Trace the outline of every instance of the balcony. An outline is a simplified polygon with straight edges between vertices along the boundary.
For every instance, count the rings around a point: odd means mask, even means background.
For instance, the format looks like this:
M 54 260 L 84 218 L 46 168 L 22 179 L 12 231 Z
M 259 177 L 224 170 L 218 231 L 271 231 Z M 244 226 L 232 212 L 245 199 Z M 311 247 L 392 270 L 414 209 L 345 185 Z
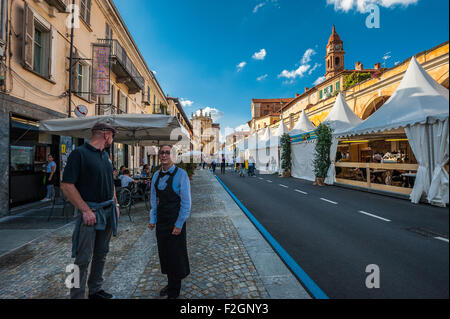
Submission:
M 116 74 L 118 83 L 124 83 L 128 88 L 130 94 L 135 94 L 139 92 L 144 90 L 145 84 L 144 79 L 139 73 L 124 49 L 117 40 L 113 39 L 100 39 L 98 43 L 105 44 L 109 44 L 111 47 L 111 70 Z
M 60 12 L 66 12 L 66 8 L 69 4 L 69 0 L 45 0 L 49 5 L 54 7 Z M 70 4 L 72 3 L 71 1 Z

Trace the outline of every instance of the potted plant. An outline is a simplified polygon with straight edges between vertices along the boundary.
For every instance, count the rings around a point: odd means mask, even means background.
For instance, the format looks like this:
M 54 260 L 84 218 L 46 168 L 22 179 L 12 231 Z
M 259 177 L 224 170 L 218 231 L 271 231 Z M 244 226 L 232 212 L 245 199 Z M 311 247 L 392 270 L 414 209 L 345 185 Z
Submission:
M 332 129 L 326 124 L 321 123 L 318 127 L 316 131 L 317 137 L 317 142 L 315 150 L 315 157 L 313 163 L 314 171 L 316 178 L 314 185 L 324 186 L 325 185 L 324 181 L 327 175 L 329 168 L 331 164 L 330 155 L 330 149 L 332 142 Z
M 290 177 L 291 175 L 291 145 L 290 138 L 289 134 L 283 134 L 281 137 L 280 141 L 281 153 L 281 159 L 282 177 Z

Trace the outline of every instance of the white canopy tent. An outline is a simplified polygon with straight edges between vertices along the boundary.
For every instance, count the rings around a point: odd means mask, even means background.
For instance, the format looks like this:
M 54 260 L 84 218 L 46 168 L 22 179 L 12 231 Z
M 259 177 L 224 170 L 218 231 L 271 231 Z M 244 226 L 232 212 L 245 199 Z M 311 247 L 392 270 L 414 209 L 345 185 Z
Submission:
M 294 177 L 311 181 L 315 181 L 315 176 L 313 168 L 313 163 L 316 143 L 314 139 L 310 141 L 305 141 L 298 143 L 294 143 L 291 145 L 292 163 L 291 175 Z M 302 112 L 296 124 L 293 129 L 289 134 L 292 137 L 311 132 L 315 130 L 316 128 L 306 115 L 305 111 Z
M 423 195 L 427 195 L 427 200 L 431 203 L 443 206 L 449 203 L 449 176 L 444 167 L 449 161 L 449 91 L 437 83 L 421 66 L 413 56 L 405 74 L 399 86 L 392 96 L 382 107 L 363 123 L 345 132 L 340 132 L 339 136 L 348 136 L 368 134 L 385 131 L 393 129 L 404 128 L 410 144 L 419 165 L 415 183 L 410 198 L 413 203 L 418 203 Z
M 362 123 L 363 122 L 349 107 L 341 93 L 339 93 L 337 97 L 333 107 L 328 115 L 323 122 L 328 125 L 333 131 L 333 135 L 332 144 L 330 148 L 330 158 L 331 164 L 328 170 L 327 175 L 324 183 L 333 185 L 336 180 L 335 161 L 338 145 L 339 140 L 338 135 L 339 133 L 350 129 Z
M 277 148 L 273 150 L 277 156 L 277 161 L 278 173 L 280 174 L 282 173 L 281 162 L 282 155 L 281 144 L 281 137 L 285 134 L 289 134 L 289 130 L 285 124 L 283 119 L 281 119 L 280 123 L 277 129 L 274 134 L 275 139 L 275 145 L 271 147 L 273 148 Z

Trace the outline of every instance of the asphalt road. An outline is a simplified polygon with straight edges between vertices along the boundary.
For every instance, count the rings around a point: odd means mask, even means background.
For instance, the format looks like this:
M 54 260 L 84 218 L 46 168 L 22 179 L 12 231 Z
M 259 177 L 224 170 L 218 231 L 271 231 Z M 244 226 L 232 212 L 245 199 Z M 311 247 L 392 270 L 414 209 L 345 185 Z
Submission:
M 224 176 L 218 170 L 217 175 L 222 181 L 291 256 L 318 286 L 331 298 L 449 298 L 449 209 L 420 204 L 415 205 L 406 200 L 333 186 L 320 187 L 313 186 L 311 182 L 292 178 L 281 178 L 270 175 L 243 178 L 229 171 Z M 380 288 L 366 288 L 366 279 L 370 274 L 366 272 L 366 266 L 376 264 L 380 271 Z

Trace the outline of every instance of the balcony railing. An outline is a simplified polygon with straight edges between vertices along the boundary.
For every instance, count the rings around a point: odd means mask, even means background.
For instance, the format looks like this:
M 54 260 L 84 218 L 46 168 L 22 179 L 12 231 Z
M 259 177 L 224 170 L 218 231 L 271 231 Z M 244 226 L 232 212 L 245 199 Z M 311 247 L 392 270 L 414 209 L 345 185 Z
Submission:
M 100 39 L 98 43 L 105 44 L 109 44 L 111 48 L 111 57 L 112 63 L 111 68 L 113 72 L 117 75 L 117 81 L 120 83 L 124 83 L 128 88 L 130 94 L 134 94 L 140 91 L 144 90 L 145 84 L 144 78 L 139 73 L 129 57 L 126 51 L 120 44 L 117 40 L 113 39 Z

